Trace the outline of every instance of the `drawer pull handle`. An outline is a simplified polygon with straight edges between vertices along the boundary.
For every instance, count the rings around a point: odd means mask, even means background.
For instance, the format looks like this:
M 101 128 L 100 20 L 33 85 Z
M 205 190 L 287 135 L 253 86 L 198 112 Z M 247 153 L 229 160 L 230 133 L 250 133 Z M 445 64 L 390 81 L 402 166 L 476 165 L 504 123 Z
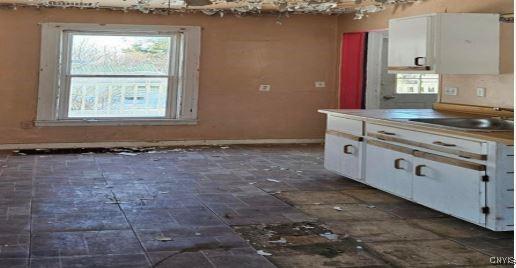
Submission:
M 447 147 L 455 147 L 458 145 L 447 143 L 445 143 L 440 141 L 436 141 L 434 142 L 433 143 L 433 144 Z
M 395 136 L 396 134 L 391 132 L 383 131 L 378 131 L 379 134 L 382 134 L 391 136 Z
M 346 154 L 353 154 L 353 152 L 350 152 L 349 149 L 350 148 L 354 147 L 351 145 L 345 145 L 343 148 L 343 152 Z
M 426 175 L 422 174 L 422 168 L 427 166 L 423 165 L 418 165 L 417 167 L 416 165 L 415 171 L 415 175 L 418 176 L 422 177 Z
M 414 65 L 417 66 L 425 66 L 419 62 L 421 61 L 419 60 L 424 60 L 427 58 L 423 57 L 415 57 L 414 60 Z
M 395 159 L 394 162 L 394 168 L 400 170 L 404 170 L 404 168 L 400 165 L 402 161 L 405 161 L 405 159 L 401 158 L 397 158 L 399 159 Z

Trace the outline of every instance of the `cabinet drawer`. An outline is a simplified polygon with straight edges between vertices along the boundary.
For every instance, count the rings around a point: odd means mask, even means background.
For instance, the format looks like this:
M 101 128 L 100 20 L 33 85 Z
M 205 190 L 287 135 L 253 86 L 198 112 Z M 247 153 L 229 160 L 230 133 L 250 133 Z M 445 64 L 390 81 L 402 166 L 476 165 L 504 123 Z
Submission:
M 328 114 L 327 121 L 327 129 L 345 133 L 352 134 L 358 136 L 362 136 L 363 134 L 363 121 L 345 118 L 329 115 Z
M 466 158 L 481 160 L 487 160 L 487 143 L 483 142 L 432 134 L 386 126 L 374 124 L 366 124 L 366 131 L 368 136 L 378 138 L 382 140 L 400 143 L 404 144 L 443 152 L 460 156 Z

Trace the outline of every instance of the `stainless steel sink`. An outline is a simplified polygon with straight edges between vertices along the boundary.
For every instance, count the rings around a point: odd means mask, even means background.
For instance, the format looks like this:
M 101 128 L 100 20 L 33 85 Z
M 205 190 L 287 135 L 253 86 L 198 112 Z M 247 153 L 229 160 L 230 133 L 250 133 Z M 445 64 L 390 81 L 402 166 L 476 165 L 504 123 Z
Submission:
M 437 119 L 409 119 L 409 121 L 424 123 L 430 124 L 437 125 L 449 128 L 455 128 L 464 130 L 475 131 L 513 131 L 513 121 L 506 120 L 495 118 L 439 118 Z

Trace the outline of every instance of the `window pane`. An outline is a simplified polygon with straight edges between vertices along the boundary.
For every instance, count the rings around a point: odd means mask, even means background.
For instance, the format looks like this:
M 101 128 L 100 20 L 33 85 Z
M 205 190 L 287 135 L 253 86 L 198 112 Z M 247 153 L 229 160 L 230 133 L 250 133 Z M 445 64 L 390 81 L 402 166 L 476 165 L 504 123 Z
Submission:
M 399 94 L 415 94 L 419 93 L 420 81 L 419 79 L 397 79 L 397 85 L 396 92 Z
M 169 61 L 171 37 L 155 36 L 130 36 L 90 35 L 72 34 L 72 40 L 71 63 L 71 74 L 94 75 L 167 75 L 169 68 Z
M 168 78 L 107 78 L 73 77 L 71 80 L 71 89 L 70 93 L 68 117 L 72 118 L 111 117 L 164 117 L 166 112 Z
M 397 74 L 397 79 L 419 79 L 421 76 L 421 74 Z
M 439 77 L 439 75 L 437 74 L 422 74 L 421 77 L 423 79 L 438 79 Z
M 421 93 L 426 94 L 437 94 L 438 92 L 439 80 L 437 79 L 422 79 L 421 82 Z

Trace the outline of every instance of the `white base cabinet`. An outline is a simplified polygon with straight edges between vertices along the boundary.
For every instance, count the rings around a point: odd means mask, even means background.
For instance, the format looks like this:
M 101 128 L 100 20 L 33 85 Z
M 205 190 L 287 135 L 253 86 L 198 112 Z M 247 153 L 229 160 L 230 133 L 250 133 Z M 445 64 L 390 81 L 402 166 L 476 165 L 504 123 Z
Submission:
M 324 165 L 326 169 L 336 172 L 341 172 L 343 159 L 342 153 L 342 149 L 345 143 L 344 139 L 338 137 L 338 136 L 326 134 L 325 138 L 324 161 Z
M 326 169 L 330 170 L 349 178 L 357 180 L 363 180 L 363 169 L 364 143 L 362 142 L 363 138 L 359 137 L 354 137 L 351 135 L 334 131 L 328 131 L 326 135 L 325 146 L 325 159 L 324 164 Z
M 329 115 L 325 146 L 324 159 L 325 168 L 339 174 L 428 207 L 495 231 L 509 231 L 514 229 L 513 220 L 514 215 L 513 200 L 513 171 L 514 147 L 491 142 L 436 134 L 364 122 L 359 120 L 339 117 Z
M 479 171 L 424 159 L 414 157 L 413 196 L 413 200 L 418 203 L 465 220 L 481 225 L 484 225 L 486 221 L 486 214 L 482 211 L 486 204 L 485 193 L 486 184 L 482 179 L 486 171 Z
M 365 182 L 374 187 L 426 206 L 482 226 L 486 224 L 487 211 L 486 198 L 486 166 L 481 164 L 471 162 L 420 151 L 416 149 L 392 144 L 375 140 L 368 140 L 366 147 L 366 163 Z
M 385 191 L 408 199 L 412 199 L 412 172 L 413 168 L 412 157 L 410 154 L 404 153 L 401 149 L 397 151 L 396 150 L 384 148 L 368 143 L 366 147 L 366 158 L 367 168 L 365 171 L 365 179 L 368 184 L 374 187 Z

